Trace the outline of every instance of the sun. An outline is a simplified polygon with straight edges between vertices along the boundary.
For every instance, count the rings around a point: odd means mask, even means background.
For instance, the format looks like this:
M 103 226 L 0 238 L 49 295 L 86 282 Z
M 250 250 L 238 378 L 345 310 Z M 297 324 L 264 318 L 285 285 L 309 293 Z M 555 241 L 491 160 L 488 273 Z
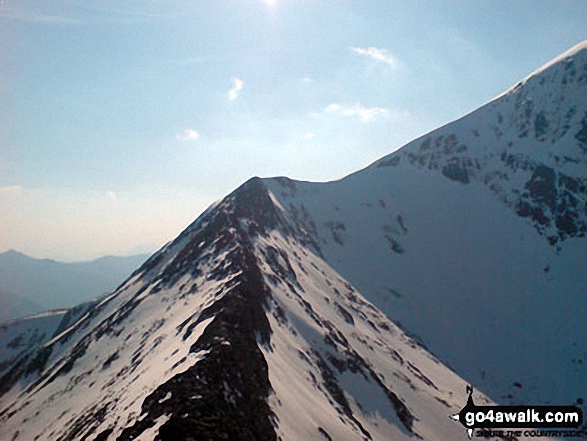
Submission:
M 262 0 L 265 5 L 271 10 L 274 10 L 276 6 L 277 2 L 277 0 Z

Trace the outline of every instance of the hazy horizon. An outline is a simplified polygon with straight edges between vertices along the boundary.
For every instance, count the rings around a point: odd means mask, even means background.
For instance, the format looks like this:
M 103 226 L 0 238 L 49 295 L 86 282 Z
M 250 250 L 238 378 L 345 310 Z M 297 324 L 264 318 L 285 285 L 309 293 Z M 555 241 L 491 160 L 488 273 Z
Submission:
M 7 254 L 13 253 L 24 256 L 31 259 L 38 260 L 43 260 L 60 263 L 89 263 L 105 258 L 118 258 L 122 259 L 135 257 L 140 256 L 146 257 L 152 254 L 156 251 L 139 253 L 127 254 L 116 255 L 112 254 L 107 254 L 94 258 L 90 259 L 76 260 L 64 260 L 48 258 L 38 258 L 27 254 L 17 249 L 10 248 L 1 252 L 0 251 L 0 256 Z
M 319 181 L 338 179 L 369 164 L 423 134 L 479 107 L 554 57 L 587 38 L 587 3 L 582 1 L 552 2 L 427 2 L 267 0 L 204 2 L 138 0 L 129 2 L 70 0 L 47 2 L 4 0 L 0 6 L 0 98 L 4 104 L 0 111 L 0 253 L 12 248 L 31 256 L 66 261 L 90 260 L 105 255 L 129 255 L 153 251 L 179 234 L 212 202 L 219 199 L 251 177 L 283 175 L 296 179 Z

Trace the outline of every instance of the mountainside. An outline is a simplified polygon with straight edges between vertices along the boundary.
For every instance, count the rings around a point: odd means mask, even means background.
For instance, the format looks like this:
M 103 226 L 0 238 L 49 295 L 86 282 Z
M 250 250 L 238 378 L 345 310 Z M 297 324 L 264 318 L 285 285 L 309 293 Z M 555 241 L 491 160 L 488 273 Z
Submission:
M 265 181 L 294 222 L 308 231 L 307 244 L 340 274 L 356 286 L 378 308 L 456 370 L 463 377 L 501 402 L 580 403 L 586 399 L 587 359 L 587 271 L 587 251 L 587 43 L 581 43 L 483 107 L 416 140 L 365 169 L 339 181 L 317 184 L 278 178 Z
M 584 270 L 587 254 L 587 46 L 584 42 L 480 109 L 419 139 L 343 180 L 326 183 L 297 182 L 286 178 L 251 179 L 200 216 L 180 236 L 157 252 L 111 294 L 67 310 L 55 311 L 0 325 L 0 440 L 312 440 L 465 439 L 464 427 L 448 418 L 465 405 L 467 382 L 485 393 L 476 395 L 475 403 L 584 404 L 587 373 L 587 275 Z
M 398 328 L 299 240 L 306 233 L 291 224 L 260 179 L 254 178 L 203 215 L 180 236 L 146 262 L 124 285 L 103 300 L 69 311 L 62 319 L 55 314 L 36 318 L 39 329 L 31 329 L 31 319 L 13 323 L 0 331 L 1 346 L 11 348 L 0 365 L 0 438 L 15 440 L 154 440 L 197 440 L 396 439 L 453 439 L 464 434 L 463 427 L 447 417 L 463 407 L 465 383 Z
M 124 281 L 126 277 L 147 259 L 149 255 L 139 255 L 123 257 L 109 256 L 86 262 L 65 263 L 47 259 L 36 259 L 12 250 L 0 254 L 0 303 L 3 307 L 0 311 L 0 323 L 27 315 L 39 313 L 50 309 L 67 308 L 111 291 Z

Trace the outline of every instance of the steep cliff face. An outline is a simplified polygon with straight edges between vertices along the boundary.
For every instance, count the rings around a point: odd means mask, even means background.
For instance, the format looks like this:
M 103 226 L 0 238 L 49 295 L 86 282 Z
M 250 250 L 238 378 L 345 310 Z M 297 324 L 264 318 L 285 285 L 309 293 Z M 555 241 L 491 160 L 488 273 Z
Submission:
M 464 436 L 461 426 L 446 417 L 463 406 L 466 380 L 499 402 L 585 405 L 584 384 L 587 373 L 586 221 L 587 131 L 587 44 L 582 44 L 538 71 L 501 96 L 462 119 L 438 129 L 343 180 L 320 184 L 293 181 L 286 178 L 252 179 L 203 214 L 176 239 L 155 254 L 110 295 L 79 306 L 1 325 L 0 329 L 0 438 L 14 440 L 324 440 L 453 439 Z M 458 376 L 430 353 L 427 347 L 456 370 Z M 487 397 L 477 396 L 476 403 L 489 402 Z
M 479 109 L 412 142 L 361 171 L 338 181 L 318 184 L 278 178 L 265 181 L 294 224 L 307 232 L 306 243 L 340 274 L 356 286 L 364 296 L 468 380 L 487 391 L 496 400 L 516 402 L 572 402 L 586 400 L 581 387 L 587 374 L 587 337 L 583 331 L 587 316 L 587 276 L 583 268 L 587 259 L 587 143 L 587 44 L 583 42 Z
M 501 201 L 522 217 L 528 219 L 536 229 L 553 246 L 567 238 L 584 237 L 587 230 L 587 137 L 587 46 L 582 43 L 556 61 L 540 69 L 495 100 L 460 120 L 436 131 L 409 145 L 398 155 L 392 155 L 375 163 L 374 167 L 397 165 L 403 160 L 418 168 L 426 168 L 442 173 L 446 178 L 465 184 L 475 181 L 482 182 Z
M 255 177 L 205 213 L 174 241 L 157 253 L 107 298 L 58 316 L 40 333 L 42 319 L 14 322 L 4 329 L 3 344 L 21 347 L 2 364 L 0 408 L 0 434 L 2 439 L 79 440 L 169 440 L 378 439 L 406 439 L 418 436 L 433 440 L 438 435 L 447 439 L 463 431 L 446 416 L 460 408 L 465 383 L 401 331 L 306 246 L 307 233 L 292 224 L 262 181 Z

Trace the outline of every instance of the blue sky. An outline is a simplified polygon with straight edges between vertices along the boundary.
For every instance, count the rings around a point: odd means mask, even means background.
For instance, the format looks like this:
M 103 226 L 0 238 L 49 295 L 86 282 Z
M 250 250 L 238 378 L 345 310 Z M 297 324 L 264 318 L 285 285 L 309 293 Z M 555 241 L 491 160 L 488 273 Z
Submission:
M 587 1 L 487 1 L 216 0 L 131 0 L 126 2 L 95 0 L 0 0 L 0 252 L 12 248 L 35 256 L 66 260 L 90 259 L 102 255 L 152 251 L 175 236 L 212 202 L 222 197 L 251 176 L 285 175 L 297 179 L 320 181 L 336 179 L 365 166 L 428 131 L 470 112 L 571 46 L 587 38 Z

